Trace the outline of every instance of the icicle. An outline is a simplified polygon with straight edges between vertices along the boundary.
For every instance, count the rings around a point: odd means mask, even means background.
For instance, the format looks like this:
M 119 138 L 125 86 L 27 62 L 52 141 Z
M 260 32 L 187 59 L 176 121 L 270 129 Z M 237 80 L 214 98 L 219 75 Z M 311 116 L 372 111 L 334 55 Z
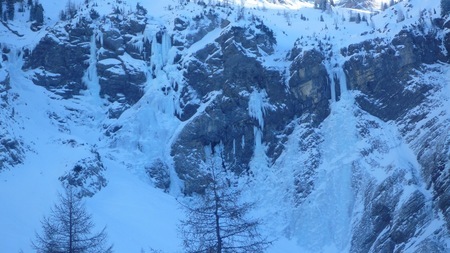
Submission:
M 171 45 L 171 41 L 170 37 L 165 30 L 162 30 L 153 35 L 152 46 L 152 55 L 151 60 L 152 64 L 154 67 L 153 71 L 160 70 L 165 66 L 167 65 L 168 61 L 169 49 L 170 51 Z M 160 35 L 161 36 L 160 41 L 162 43 L 158 43 L 158 39 Z
M 264 128 L 264 116 L 266 112 L 267 109 L 271 107 L 267 100 L 267 94 L 265 90 L 257 91 L 255 90 L 250 94 L 248 107 L 249 113 L 249 115 L 257 120 L 260 128 L 263 130 Z
M 103 47 L 104 36 L 101 30 L 97 30 L 95 34 L 95 40 L 100 42 L 100 46 Z
M 233 139 L 233 143 L 232 152 L 234 156 L 236 153 L 236 139 Z

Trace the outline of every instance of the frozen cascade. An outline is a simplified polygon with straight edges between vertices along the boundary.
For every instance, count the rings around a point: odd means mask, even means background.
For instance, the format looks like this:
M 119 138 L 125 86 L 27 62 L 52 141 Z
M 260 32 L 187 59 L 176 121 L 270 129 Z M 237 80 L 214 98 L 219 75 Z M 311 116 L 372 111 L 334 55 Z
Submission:
M 267 110 L 272 108 L 272 106 L 268 100 L 267 92 L 264 89 L 260 91 L 255 90 L 249 95 L 248 110 L 250 116 L 258 121 L 258 126 L 254 126 L 255 148 L 255 156 L 263 156 L 264 152 L 265 152 L 264 147 L 262 143 L 262 139 L 264 127 L 264 116 Z
M 335 102 L 339 100 L 341 95 L 347 91 L 346 82 L 346 77 L 343 69 L 340 65 L 336 59 L 334 59 L 334 62 L 331 62 L 327 64 L 324 64 L 326 68 L 329 75 L 330 84 L 331 98 L 331 102 Z M 336 90 L 336 81 L 338 81 L 339 85 L 339 90 Z
M 91 97 L 98 101 L 98 104 L 101 104 L 100 99 L 101 101 L 100 94 L 100 87 L 96 64 L 97 64 L 97 57 L 96 38 L 96 34 L 95 31 L 91 38 L 90 45 L 89 67 L 88 67 L 83 79 L 84 84 L 88 87 L 87 92 L 91 93 Z
M 262 131 L 264 128 L 264 116 L 266 112 L 266 110 L 270 108 L 270 104 L 268 102 L 267 94 L 265 90 L 257 91 L 255 90 L 250 94 L 249 99 L 248 108 L 249 114 L 250 116 L 258 121 L 259 127 Z
M 336 77 L 340 84 L 341 97 L 338 102 L 335 95 L 331 104 L 331 112 L 329 116 L 322 124 L 320 130 L 324 140 L 322 144 L 322 162 L 318 169 L 315 182 L 315 190 L 308 196 L 303 205 L 299 207 L 299 214 L 296 227 L 300 245 L 304 248 L 305 252 L 324 252 L 329 253 L 348 252 L 350 240 L 352 209 L 354 198 L 351 182 L 353 154 L 355 154 L 356 132 L 356 120 L 354 114 L 354 97 L 346 90 L 346 81 L 343 69 L 338 65 L 333 65 L 338 67 L 329 68 L 331 75 Z M 331 84 L 334 86 L 334 79 Z
M 132 149 L 138 146 L 141 153 L 136 153 L 137 155 L 129 159 L 135 160 L 135 164 L 140 164 L 136 168 L 137 173 L 141 173 L 141 168 L 150 165 L 155 161 L 160 160 L 169 167 L 170 179 L 170 187 L 169 191 L 174 195 L 179 195 L 182 184 L 173 168 L 173 161 L 170 152 L 171 145 L 183 128 L 188 122 L 180 122 L 177 118 L 172 116 L 177 112 L 179 92 L 172 88 L 174 83 L 182 84 L 182 74 L 172 62 L 175 50 L 171 44 L 170 35 L 158 26 L 151 26 L 146 30 L 145 35 L 149 40 L 151 37 L 151 51 L 150 66 L 147 74 L 148 82 L 145 88 L 145 94 L 134 107 L 137 113 L 129 118 L 122 116 L 122 120 L 127 123 L 129 131 L 119 140 L 121 146 L 125 146 Z M 161 143 L 168 143 L 165 148 L 161 148 Z M 200 107 L 199 111 L 205 108 Z
M 150 59 L 151 64 L 150 73 L 153 77 L 151 81 L 150 89 L 157 91 L 164 90 L 165 96 L 161 97 L 158 97 L 157 108 L 162 112 L 172 115 L 178 110 L 178 104 L 174 101 L 178 94 L 173 94 L 176 92 L 171 87 L 174 82 L 181 84 L 180 78 L 181 73 L 173 66 L 169 62 L 169 58 L 171 58 L 170 52 L 172 48 L 170 36 L 165 30 L 160 30 L 153 35 L 151 50 L 152 54 Z M 157 37 L 161 36 L 159 44 Z
M 155 69 L 153 70 L 156 71 L 160 70 L 167 64 L 169 56 L 168 58 L 169 51 L 171 47 L 171 41 L 170 36 L 167 32 L 163 31 L 160 31 L 154 35 L 151 49 L 152 51 L 151 62 Z M 158 39 L 156 38 L 161 35 L 161 43 L 158 43 Z
M 174 195 L 178 195 L 182 184 L 178 178 L 176 173 L 173 169 L 173 162 L 170 153 L 171 144 L 183 127 L 178 119 L 173 115 L 176 111 L 177 93 L 172 87 L 173 82 L 180 80 L 181 72 L 172 63 L 173 56 L 172 51 L 176 49 L 171 47 L 170 36 L 162 29 L 160 24 L 152 24 L 147 27 L 143 35 L 145 39 L 151 41 L 151 50 L 150 65 L 147 70 L 147 83 L 145 84 L 143 97 L 134 105 L 122 114 L 119 120 L 119 124 L 126 126 L 114 140 L 112 147 L 119 149 L 135 150 L 137 152 L 129 152 L 128 157 L 119 159 L 134 161 L 127 164 L 128 169 L 143 178 L 147 178 L 143 169 L 152 167 L 156 162 L 165 164 L 169 167 L 170 179 L 170 192 Z

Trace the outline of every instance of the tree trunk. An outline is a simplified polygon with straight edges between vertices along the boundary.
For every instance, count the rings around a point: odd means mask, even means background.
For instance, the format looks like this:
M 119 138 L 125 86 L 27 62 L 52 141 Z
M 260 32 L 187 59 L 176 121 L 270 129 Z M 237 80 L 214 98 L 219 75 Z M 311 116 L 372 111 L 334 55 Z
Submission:
M 214 183 L 213 181 L 214 187 L 213 185 L 215 208 L 214 212 L 215 220 L 216 232 L 217 244 L 217 248 L 216 253 L 222 253 L 222 238 L 220 230 L 221 230 L 220 223 L 220 216 L 219 212 L 220 204 L 220 199 L 218 195 L 217 188 L 216 180 L 214 172 L 213 173 Z
M 69 240 L 69 252 L 67 253 L 74 253 L 73 244 L 74 231 L 73 230 L 73 200 L 72 191 L 70 191 L 70 196 L 68 196 L 69 202 Z

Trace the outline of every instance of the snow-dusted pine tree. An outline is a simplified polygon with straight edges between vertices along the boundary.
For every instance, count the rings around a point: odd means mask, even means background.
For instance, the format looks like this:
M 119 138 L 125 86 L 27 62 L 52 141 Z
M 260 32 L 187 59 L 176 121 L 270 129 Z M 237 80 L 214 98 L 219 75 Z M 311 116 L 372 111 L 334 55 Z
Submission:
M 3 13 L 3 6 L 4 0 L 0 0 L 0 20 L 4 20 L 2 13 Z
M 14 19 L 15 9 L 15 0 L 6 0 L 6 14 L 5 14 L 7 18 L 7 20 L 12 20 Z
M 44 20 L 44 10 L 43 5 L 38 2 L 36 2 L 30 6 L 30 21 L 34 21 L 38 24 L 43 24 Z
M 327 2 L 329 1 L 325 0 L 315 0 L 314 3 L 314 7 L 318 9 L 326 10 Z
M 36 237 L 32 244 L 33 248 L 39 253 L 112 253 L 112 246 L 107 245 L 107 240 L 106 227 L 96 234 L 91 232 L 94 226 L 91 216 L 86 212 L 85 207 L 81 199 L 76 197 L 72 188 L 67 188 L 64 195 L 60 194 L 59 199 L 60 202 L 53 207 L 49 216 L 44 218 L 41 222 L 42 226 L 42 234 L 36 233 Z
M 183 245 L 187 253 L 242 253 L 263 252 L 270 243 L 259 232 L 260 220 L 248 218 L 248 214 L 255 204 L 240 201 L 241 192 L 235 186 L 231 185 L 228 175 L 225 168 L 220 169 L 213 162 L 209 168 L 210 182 L 203 195 L 196 198 L 190 206 L 184 206 L 186 213 L 186 219 L 181 221 L 179 228 L 183 241 Z

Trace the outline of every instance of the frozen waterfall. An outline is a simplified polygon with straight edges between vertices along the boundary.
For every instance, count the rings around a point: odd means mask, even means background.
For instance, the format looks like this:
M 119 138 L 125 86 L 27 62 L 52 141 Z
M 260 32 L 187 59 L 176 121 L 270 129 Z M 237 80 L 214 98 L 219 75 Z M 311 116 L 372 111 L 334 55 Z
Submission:
M 357 141 L 356 130 L 356 119 L 354 115 L 354 100 L 351 94 L 347 91 L 345 74 L 341 66 L 333 63 L 333 67 L 327 67 L 330 73 L 332 97 L 330 114 L 321 125 L 320 132 L 323 137 L 322 150 L 323 150 L 321 163 L 317 171 L 314 191 L 310 194 L 299 208 L 299 216 L 296 222 L 297 236 L 299 243 L 306 252 L 322 252 L 330 253 L 347 252 L 350 244 L 351 221 L 354 198 L 352 186 L 352 160 L 356 151 L 354 145 Z M 335 86 L 335 81 L 339 81 L 341 94 L 336 94 Z

